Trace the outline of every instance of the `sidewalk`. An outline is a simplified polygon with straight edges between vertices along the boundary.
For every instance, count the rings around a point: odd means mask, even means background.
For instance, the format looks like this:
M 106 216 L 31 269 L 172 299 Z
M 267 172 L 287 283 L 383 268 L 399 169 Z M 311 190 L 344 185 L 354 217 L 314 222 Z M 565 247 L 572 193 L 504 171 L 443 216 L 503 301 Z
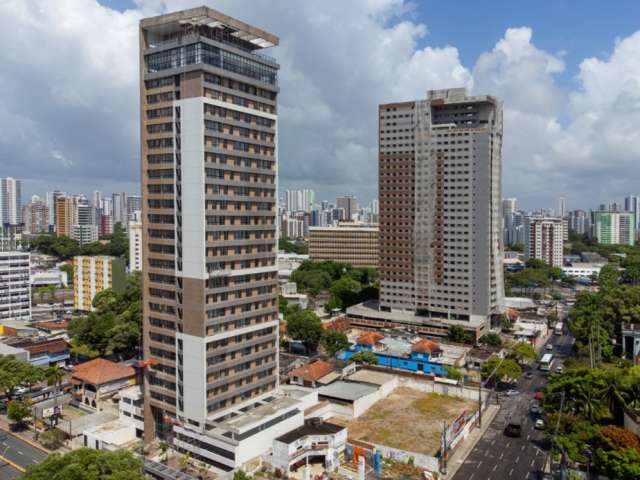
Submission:
M 490 425 L 500 409 L 500 406 L 494 404 L 488 406 L 482 416 L 482 427 L 473 429 L 463 443 L 456 449 L 447 462 L 447 474 L 442 476 L 443 479 L 452 479 L 456 473 Z
M 48 454 L 53 453 L 35 440 L 35 433 L 32 429 L 32 426 L 30 426 L 26 429 L 18 432 L 11 430 L 10 425 L 6 418 L 3 414 L 0 418 L 0 430 L 7 432 L 16 437 L 35 448 L 36 448 Z

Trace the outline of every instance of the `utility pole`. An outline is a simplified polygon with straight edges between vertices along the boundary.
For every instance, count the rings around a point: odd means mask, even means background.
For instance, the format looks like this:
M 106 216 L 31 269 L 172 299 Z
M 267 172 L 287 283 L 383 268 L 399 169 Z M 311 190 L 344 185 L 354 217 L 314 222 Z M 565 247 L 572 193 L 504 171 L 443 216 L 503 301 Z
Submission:
M 560 408 L 557 419 L 556 424 L 552 438 L 550 448 L 545 459 L 545 462 L 543 466 L 543 472 L 548 462 L 550 470 L 550 474 L 552 475 L 552 453 L 554 445 L 555 445 L 558 432 L 564 404 L 565 398 L 565 394 L 564 390 L 558 394 L 562 396 L 561 397 Z
M 480 378 L 478 392 L 478 427 L 481 428 L 482 426 L 482 387 L 483 385 L 482 378 Z M 505 358 L 501 358 L 499 362 L 484 382 L 486 386 L 486 384 L 493 376 L 499 368 Z
M 445 476 L 447 473 L 447 425 L 446 421 L 443 421 L 442 448 L 442 466 L 441 471 Z

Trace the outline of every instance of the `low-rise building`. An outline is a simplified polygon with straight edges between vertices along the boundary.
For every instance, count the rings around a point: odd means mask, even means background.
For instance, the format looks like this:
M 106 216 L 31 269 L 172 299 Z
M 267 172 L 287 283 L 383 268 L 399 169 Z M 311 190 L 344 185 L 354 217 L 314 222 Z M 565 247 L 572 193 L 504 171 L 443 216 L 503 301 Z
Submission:
M 377 268 L 378 264 L 379 238 L 379 228 L 366 225 L 361 226 L 352 224 L 344 225 L 342 224 L 336 227 L 310 227 L 309 232 L 309 256 L 312 261 L 332 261 L 349 264 L 355 267 L 366 267 Z
M 137 439 L 136 432 L 136 428 L 133 423 L 119 419 L 117 419 L 102 424 L 91 427 L 83 431 L 83 446 L 89 448 L 99 450 L 113 451 L 133 446 Z
M 0 320 L 15 320 L 26 322 L 31 321 L 31 297 L 30 274 L 30 254 L 27 252 L 15 251 L 0 251 Z
M 41 341 L 32 341 L 21 346 L 30 353 L 29 361 L 32 365 L 43 366 L 51 366 L 56 365 L 63 366 L 67 364 L 70 358 L 70 349 L 68 343 L 62 338 Z
M 562 267 L 562 273 L 567 276 L 575 278 L 585 278 L 589 279 L 596 275 L 596 277 L 599 275 L 600 271 L 604 265 L 604 263 L 571 262 L 570 264 Z
M 331 373 L 333 369 L 332 365 L 322 360 L 317 360 L 304 365 L 293 370 L 288 374 L 291 384 L 314 388 L 318 386 L 320 380 Z
M 61 288 L 66 288 L 68 285 L 68 277 L 67 272 L 63 271 L 56 267 L 52 269 L 33 271 L 30 276 L 30 283 L 32 288 L 35 288 L 47 286 L 53 286 Z
M 118 406 L 119 412 L 119 418 L 122 420 L 131 422 L 135 427 L 137 437 L 141 437 L 144 430 L 143 394 L 140 386 L 136 385 L 131 387 L 126 388 L 118 392 L 119 402 Z
M 29 352 L 22 348 L 9 345 L 0 342 L 0 356 L 7 356 L 11 355 L 17 360 L 27 362 L 29 361 Z
M 75 398 L 86 405 L 96 409 L 101 409 L 101 402 L 112 397 L 119 391 L 136 384 L 136 373 L 133 367 L 121 363 L 117 363 L 101 358 L 97 358 L 93 360 L 74 366 L 71 381 Z
M 348 360 L 357 353 L 367 351 L 376 354 L 378 365 L 416 373 L 422 373 L 430 375 L 445 376 L 446 370 L 442 362 L 443 352 L 438 343 L 430 339 L 420 338 L 414 338 L 410 340 L 402 336 L 390 336 L 386 337 L 377 332 L 367 332 L 357 338 L 355 345 L 340 354 L 340 360 Z
M 339 458 L 346 448 L 347 438 L 347 430 L 344 426 L 322 421 L 316 418 L 307 420 L 304 425 L 275 439 L 273 443 L 273 466 L 284 472 L 295 471 L 306 464 L 311 460 L 322 460 L 324 467 L 327 471 L 333 471 L 339 464 Z
M 93 311 L 92 302 L 96 294 L 107 289 L 112 289 L 119 292 L 123 291 L 125 284 L 125 266 L 124 259 L 107 256 L 76 256 L 73 263 L 74 267 L 74 309 L 82 311 Z
M 294 305 L 299 305 L 303 309 L 307 309 L 309 301 L 308 295 L 303 293 L 297 293 L 297 284 L 294 282 L 286 282 L 280 285 L 280 294 L 289 304 Z

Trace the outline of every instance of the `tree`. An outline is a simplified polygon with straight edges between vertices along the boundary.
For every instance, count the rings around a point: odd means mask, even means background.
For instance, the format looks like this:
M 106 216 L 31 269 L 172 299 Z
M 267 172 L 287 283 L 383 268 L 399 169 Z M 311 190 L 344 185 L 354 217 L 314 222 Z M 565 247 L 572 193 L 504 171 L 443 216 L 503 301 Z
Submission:
M 298 340 L 304 344 L 308 351 L 315 351 L 324 333 L 321 321 L 315 313 L 307 310 L 303 310 L 298 307 L 293 310 L 289 315 L 286 321 L 287 325 L 287 335 L 294 340 Z
M 342 310 L 359 302 L 359 294 L 362 289 L 362 285 L 356 280 L 348 276 L 344 276 L 332 284 L 330 288 L 331 298 L 336 306 Z
M 605 291 L 609 291 L 612 290 L 619 285 L 618 281 L 619 277 L 618 270 L 616 266 L 609 264 L 602 266 L 598 278 L 598 283 L 601 289 Z
M 248 474 L 241 470 L 237 470 L 239 471 L 234 472 L 233 480 L 251 480 L 252 477 L 248 475 Z
M 188 468 L 191 460 L 191 456 L 188 452 L 182 454 L 179 459 L 179 464 L 181 472 L 182 471 L 186 471 Z
M 129 451 L 125 450 L 110 451 L 82 448 L 63 455 L 57 453 L 49 455 L 43 462 L 28 467 L 26 472 L 21 478 L 25 480 L 144 480 L 145 478 L 142 467 L 142 460 Z
M 160 441 L 158 446 L 161 452 L 162 456 L 161 458 L 163 462 L 166 462 L 168 458 L 168 451 L 170 447 L 169 443 L 165 441 Z
M 535 349 L 530 343 L 526 342 L 518 342 L 511 348 L 511 352 L 510 356 L 516 360 L 520 364 L 527 363 L 536 359 L 537 355 Z
M 607 438 L 618 448 L 632 448 L 640 451 L 640 439 L 632 432 L 624 428 L 612 425 L 601 427 L 600 433 Z
M 324 349 L 328 356 L 333 357 L 340 351 L 348 349 L 350 345 L 346 333 L 331 329 L 325 332 L 322 338 L 322 345 Z
M 16 423 L 16 428 L 22 428 L 24 424 L 24 420 L 32 416 L 32 403 L 30 399 L 23 400 L 13 400 L 9 402 L 7 409 L 7 417 L 11 420 Z
M 497 347 L 500 347 L 502 344 L 502 340 L 500 336 L 500 335 L 493 333 L 488 333 L 490 334 L 486 334 L 479 338 L 479 343 L 486 345 Z
M 20 385 L 27 385 L 29 387 L 45 378 L 43 367 L 34 366 L 28 363 L 17 360 L 12 356 L 0 356 L 0 390 L 4 391 L 8 398 L 12 397 L 11 390 Z
M 488 379 L 491 374 L 495 370 L 493 377 L 495 380 L 500 381 L 508 379 L 511 380 L 518 380 L 522 375 L 522 369 L 516 362 L 510 359 L 502 359 L 494 354 L 486 361 L 484 363 L 481 368 L 481 374 L 483 379 Z
M 461 380 L 463 377 L 463 373 L 462 375 L 461 371 L 454 367 L 448 366 L 445 365 L 446 375 L 447 373 L 447 378 L 449 378 L 453 380 Z
M 59 267 L 60 271 L 66 272 L 67 274 L 67 284 L 69 285 L 73 285 L 74 276 L 74 272 L 73 265 L 69 263 L 64 263 Z
M 286 253 L 290 253 L 301 254 L 303 255 L 308 254 L 308 248 L 307 244 L 303 243 L 293 242 L 286 238 L 280 238 L 278 242 L 278 250 L 284 251 Z
M 462 343 L 473 343 L 473 333 L 465 331 L 462 327 L 455 325 L 449 326 L 447 338 L 453 342 Z
M 54 450 L 60 448 L 64 444 L 65 436 L 64 432 L 56 428 L 53 428 L 41 433 L 38 438 L 40 443 L 46 448 L 50 450 Z
M 140 344 L 142 311 L 141 298 L 141 279 L 139 271 L 128 275 L 125 290 L 121 293 L 108 289 L 97 294 L 92 303 L 95 309 L 85 317 L 74 317 L 69 324 L 68 332 L 75 344 L 96 352 L 100 356 L 112 354 L 125 358 L 136 356 Z
M 375 365 L 378 363 L 378 359 L 376 355 L 372 352 L 368 351 L 361 351 L 356 353 L 350 357 L 349 361 L 352 362 L 371 365 Z

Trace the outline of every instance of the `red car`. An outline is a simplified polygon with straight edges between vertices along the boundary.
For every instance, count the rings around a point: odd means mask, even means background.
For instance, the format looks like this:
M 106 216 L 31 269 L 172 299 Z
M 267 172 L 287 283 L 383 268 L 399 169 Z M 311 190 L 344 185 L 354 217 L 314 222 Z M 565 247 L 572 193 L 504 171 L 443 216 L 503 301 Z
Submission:
M 535 393 L 534 398 L 536 400 L 540 402 L 543 400 L 544 396 L 542 392 L 540 391 L 539 391 Z

